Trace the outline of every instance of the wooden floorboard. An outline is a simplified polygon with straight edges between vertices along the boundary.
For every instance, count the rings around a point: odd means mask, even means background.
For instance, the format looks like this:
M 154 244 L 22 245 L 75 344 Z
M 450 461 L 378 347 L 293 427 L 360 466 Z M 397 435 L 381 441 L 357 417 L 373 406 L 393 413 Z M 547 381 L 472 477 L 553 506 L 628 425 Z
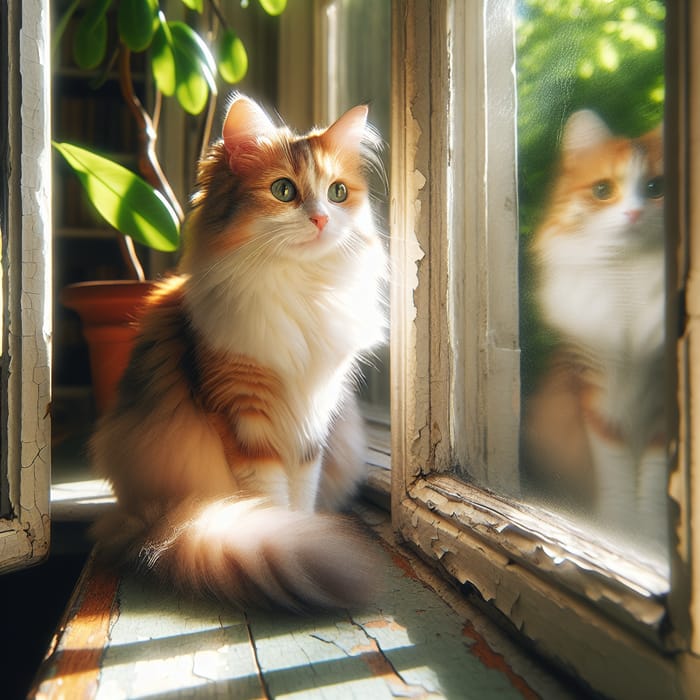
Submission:
M 384 586 L 374 602 L 364 609 L 311 617 L 256 611 L 238 612 L 209 602 L 188 600 L 131 575 L 114 580 L 90 563 L 40 673 L 33 697 L 111 700 L 119 698 L 339 698 L 452 698 L 482 700 L 493 698 L 569 698 L 567 691 L 496 636 L 488 641 L 478 629 L 483 622 L 475 622 L 468 606 L 454 608 L 416 576 L 415 564 L 378 538 L 376 545 L 383 566 Z

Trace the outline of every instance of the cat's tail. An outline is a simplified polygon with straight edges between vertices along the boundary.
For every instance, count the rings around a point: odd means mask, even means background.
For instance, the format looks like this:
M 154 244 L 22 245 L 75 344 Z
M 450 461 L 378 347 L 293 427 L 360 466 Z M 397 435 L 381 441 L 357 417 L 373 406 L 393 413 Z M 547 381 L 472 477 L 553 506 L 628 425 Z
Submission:
M 296 611 L 351 607 L 367 602 L 377 587 L 378 557 L 367 538 L 354 523 L 341 516 L 293 511 L 266 505 L 257 499 L 241 500 L 224 499 L 206 504 L 184 504 L 150 526 L 118 509 L 93 525 L 93 534 L 101 544 L 103 554 L 111 558 L 134 560 L 183 592 L 210 596 L 239 606 L 283 607 Z

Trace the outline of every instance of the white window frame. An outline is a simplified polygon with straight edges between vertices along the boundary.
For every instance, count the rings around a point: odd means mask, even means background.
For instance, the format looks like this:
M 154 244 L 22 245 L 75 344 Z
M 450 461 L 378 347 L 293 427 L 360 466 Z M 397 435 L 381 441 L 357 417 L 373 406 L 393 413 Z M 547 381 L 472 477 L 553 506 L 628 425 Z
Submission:
M 493 59 L 485 50 L 484 1 L 465 3 L 456 0 L 396 0 L 393 19 L 392 228 L 392 518 L 398 534 L 468 592 L 489 603 L 501 619 L 530 638 L 538 650 L 600 692 L 613 697 L 690 698 L 700 686 L 700 533 L 693 531 L 693 514 L 700 510 L 700 461 L 692 438 L 700 439 L 700 344 L 698 337 L 700 250 L 700 82 L 700 9 L 694 2 L 668 3 L 668 113 L 675 128 L 667 128 L 667 173 L 681 173 L 669 190 L 677 193 L 678 208 L 669 202 L 669 231 L 678 230 L 678 260 L 669 254 L 669 272 L 686 301 L 686 319 L 672 376 L 678 376 L 678 453 L 672 456 L 671 492 L 678 544 L 672 555 L 670 593 L 667 582 L 620 556 L 594 542 L 553 515 L 503 499 L 451 476 L 454 466 L 465 458 L 478 475 L 486 472 L 495 461 L 507 467 L 508 453 L 499 452 L 504 433 L 492 432 L 505 417 L 507 432 L 511 415 L 493 400 L 492 378 L 505 376 L 515 395 L 519 394 L 512 370 L 516 355 L 510 339 L 499 335 L 500 318 L 493 306 L 488 271 L 494 241 L 487 235 L 494 211 L 488 194 L 507 192 L 508 182 L 494 184 L 486 166 L 492 150 L 488 63 Z M 447 347 L 457 284 L 469 285 L 469 307 L 463 311 L 475 338 L 464 347 Z M 447 261 L 464 259 L 465 250 L 450 249 L 448 231 L 454 226 L 461 227 L 455 239 L 466 241 L 473 263 L 462 282 L 449 280 Z M 455 122 L 470 135 L 463 152 L 454 151 L 451 129 Z M 467 55 L 453 55 L 451 42 L 455 32 L 467 32 Z M 467 386 L 468 396 L 463 414 L 457 412 L 456 386 Z M 464 205 L 451 214 L 456 182 L 464 196 Z M 505 486 L 513 491 L 517 461 L 512 456 L 512 472 L 506 469 Z M 502 12 L 511 3 L 491 2 L 490 7 Z M 669 338 L 677 337 L 670 312 Z M 499 280 L 509 279 L 499 262 Z
M 8 131 L 3 166 L 2 259 L 2 352 L 0 466 L 3 479 L 3 515 L 0 519 L 0 573 L 41 561 L 48 554 L 49 540 L 50 445 L 50 417 L 51 247 L 51 159 L 49 102 L 50 78 L 50 8 L 39 0 L 10 0 L 3 9 L 3 35 L 0 39 L 7 57 L 7 122 L 3 127 Z

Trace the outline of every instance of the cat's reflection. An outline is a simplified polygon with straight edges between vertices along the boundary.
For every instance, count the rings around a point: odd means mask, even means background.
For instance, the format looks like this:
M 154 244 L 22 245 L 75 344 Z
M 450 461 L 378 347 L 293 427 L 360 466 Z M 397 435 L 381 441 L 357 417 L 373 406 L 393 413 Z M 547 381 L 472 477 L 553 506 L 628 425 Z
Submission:
M 535 391 L 525 400 L 523 437 L 529 474 L 543 489 L 556 492 L 594 517 L 604 527 L 661 543 L 665 537 L 665 502 L 666 466 L 665 438 L 664 323 L 665 289 L 663 205 L 664 199 L 662 126 L 636 140 L 614 135 L 596 113 L 586 110 L 574 113 L 566 123 L 562 137 L 559 167 L 548 206 L 532 241 L 537 306 L 541 319 L 557 340 Z

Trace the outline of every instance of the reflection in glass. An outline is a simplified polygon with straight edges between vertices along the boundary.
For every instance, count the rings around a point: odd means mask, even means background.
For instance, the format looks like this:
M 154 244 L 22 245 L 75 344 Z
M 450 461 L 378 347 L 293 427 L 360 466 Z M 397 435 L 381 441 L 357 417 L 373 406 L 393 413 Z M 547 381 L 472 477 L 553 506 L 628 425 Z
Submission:
M 663 105 L 663 4 L 658 2 L 620 2 L 524 0 L 518 4 L 517 61 L 518 84 L 519 198 L 522 254 L 521 301 L 522 387 L 521 466 L 523 485 L 531 500 L 546 502 L 604 530 L 620 542 L 633 542 L 637 550 L 666 557 L 666 486 L 667 475 L 664 356 L 665 350 L 664 206 L 662 125 Z

